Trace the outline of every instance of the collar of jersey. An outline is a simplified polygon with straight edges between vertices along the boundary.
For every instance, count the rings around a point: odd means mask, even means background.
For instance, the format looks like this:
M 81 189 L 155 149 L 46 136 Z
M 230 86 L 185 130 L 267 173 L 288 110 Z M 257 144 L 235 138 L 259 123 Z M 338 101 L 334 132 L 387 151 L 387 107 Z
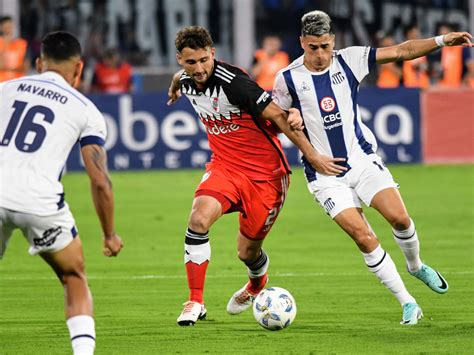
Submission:
M 59 81 L 63 83 L 68 84 L 66 81 L 59 73 L 51 71 L 47 71 L 42 73 L 39 75 L 43 78 L 46 78 L 52 80 L 53 82 L 57 82 Z
M 331 58 L 331 63 L 327 68 L 322 71 L 317 72 L 313 71 L 312 71 L 309 69 L 303 64 L 303 66 L 307 72 L 308 72 L 312 75 L 323 75 L 330 70 L 330 67 L 332 63 L 333 58 L 332 60 Z

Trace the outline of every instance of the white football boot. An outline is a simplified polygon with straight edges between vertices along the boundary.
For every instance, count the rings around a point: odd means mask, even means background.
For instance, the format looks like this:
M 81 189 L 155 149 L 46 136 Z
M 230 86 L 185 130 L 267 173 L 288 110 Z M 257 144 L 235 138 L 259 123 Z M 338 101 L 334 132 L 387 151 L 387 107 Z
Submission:
M 239 314 L 251 307 L 255 298 L 258 294 L 252 294 L 247 288 L 247 283 L 242 288 L 233 294 L 229 301 L 227 305 L 227 312 L 232 315 Z
M 187 301 L 189 302 L 184 303 L 184 308 L 177 320 L 178 325 L 183 326 L 188 326 L 193 325 L 199 320 L 204 320 L 207 314 L 207 311 L 204 305 L 197 302 L 191 301 Z

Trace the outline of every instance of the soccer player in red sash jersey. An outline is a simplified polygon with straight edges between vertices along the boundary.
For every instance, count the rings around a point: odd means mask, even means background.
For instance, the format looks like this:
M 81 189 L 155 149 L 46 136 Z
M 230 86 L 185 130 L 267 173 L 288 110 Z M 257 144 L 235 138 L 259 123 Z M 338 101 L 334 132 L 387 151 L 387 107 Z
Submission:
M 281 130 L 298 146 L 314 168 L 320 169 L 329 175 L 337 175 L 346 169 L 336 164 L 343 159 L 325 157 L 318 154 L 312 147 L 298 125 L 301 121 L 299 110 L 291 109 L 289 113 L 282 110 L 272 101 L 271 97 L 244 72 L 237 67 L 215 60 L 215 52 L 209 32 L 202 27 L 192 26 L 180 30 L 176 37 L 177 61 L 184 68 L 174 76 L 169 92 L 169 105 L 183 93 L 189 99 L 207 131 L 210 147 L 213 153 L 211 160 L 206 167 L 206 171 L 196 190 L 185 238 L 185 262 L 190 296 L 177 320 L 179 325 L 194 325 L 197 320 L 205 318 L 206 314 L 203 297 L 205 276 L 210 257 L 209 229 L 216 220 L 226 213 L 238 211 L 240 225 L 237 242 L 238 256 L 247 266 L 249 281 L 230 298 L 227 308 L 228 314 L 239 314 L 251 306 L 254 298 L 264 287 L 267 281 L 268 256 L 262 248 L 262 243 L 275 221 L 284 203 L 289 183 L 290 168 L 276 134 Z M 291 122 L 295 122 L 294 127 L 289 126 Z

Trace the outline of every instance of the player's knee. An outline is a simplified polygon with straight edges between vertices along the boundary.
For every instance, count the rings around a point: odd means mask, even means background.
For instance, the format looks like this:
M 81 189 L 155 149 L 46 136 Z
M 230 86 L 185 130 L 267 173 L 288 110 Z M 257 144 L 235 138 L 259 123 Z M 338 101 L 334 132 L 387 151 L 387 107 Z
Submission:
M 399 213 L 392 216 L 389 221 L 392 227 L 397 230 L 404 230 L 408 229 L 411 223 L 410 217 L 405 213 Z
M 209 217 L 202 213 L 197 212 L 193 212 L 190 217 L 189 223 L 189 227 L 194 231 L 198 233 L 204 233 L 208 231 L 210 227 L 211 223 L 211 221 Z
M 189 218 L 189 227 L 194 231 L 198 233 L 206 233 L 209 229 L 211 226 L 213 222 L 213 218 L 210 213 L 205 213 L 207 212 L 199 209 L 193 209 Z
M 256 249 L 245 247 L 239 248 L 238 255 L 238 256 L 241 261 L 247 264 L 251 263 L 257 259 L 259 257 L 260 253 L 260 249 Z
M 359 227 L 353 227 L 350 233 L 350 234 L 352 238 L 361 250 L 365 250 L 369 249 L 374 245 L 372 244 L 377 243 L 377 239 L 373 232 L 366 226 L 363 226 Z
M 60 281 L 65 285 L 70 283 L 79 281 L 83 282 L 87 282 L 86 278 L 84 261 L 82 259 L 76 261 L 71 265 L 59 274 Z

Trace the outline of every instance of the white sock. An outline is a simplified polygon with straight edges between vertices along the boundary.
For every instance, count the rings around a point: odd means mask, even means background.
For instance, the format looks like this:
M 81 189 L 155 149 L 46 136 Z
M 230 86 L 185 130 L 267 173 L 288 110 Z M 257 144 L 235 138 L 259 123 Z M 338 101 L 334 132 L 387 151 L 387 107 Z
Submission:
M 388 253 L 379 245 L 375 250 L 370 253 L 362 253 L 364 257 L 366 265 L 368 266 L 370 271 L 387 287 L 402 305 L 409 302 L 416 303 L 415 299 L 409 294 L 399 274 L 393 261 Z
M 94 354 L 95 344 L 95 324 L 94 320 L 91 316 L 83 315 L 79 315 L 70 318 L 66 321 L 70 334 L 71 341 L 74 355 L 90 355 Z
M 250 265 L 247 265 L 248 273 L 249 277 L 252 278 L 257 278 L 263 276 L 267 272 L 269 265 L 269 258 L 268 256 L 262 248 L 260 257 Z
M 192 262 L 196 264 L 200 265 L 206 261 L 210 261 L 211 249 L 209 239 L 209 232 L 202 233 L 198 233 L 193 231 L 188 227 L 185 236 L 185 244 L 184 263 Z
M 400 247 L 405 257 L 409 271 L 411 272 L 415 272 L 421 269 L 422 265 L 422 262 L 419 255 L 420 250 L 418 237 L 417 235 L 415 226 L 413 221 L 410 219 L 411 223 L 408 229 L 401 231 L 396 230 L 392 228 L 394 238 L 397 243 Z

